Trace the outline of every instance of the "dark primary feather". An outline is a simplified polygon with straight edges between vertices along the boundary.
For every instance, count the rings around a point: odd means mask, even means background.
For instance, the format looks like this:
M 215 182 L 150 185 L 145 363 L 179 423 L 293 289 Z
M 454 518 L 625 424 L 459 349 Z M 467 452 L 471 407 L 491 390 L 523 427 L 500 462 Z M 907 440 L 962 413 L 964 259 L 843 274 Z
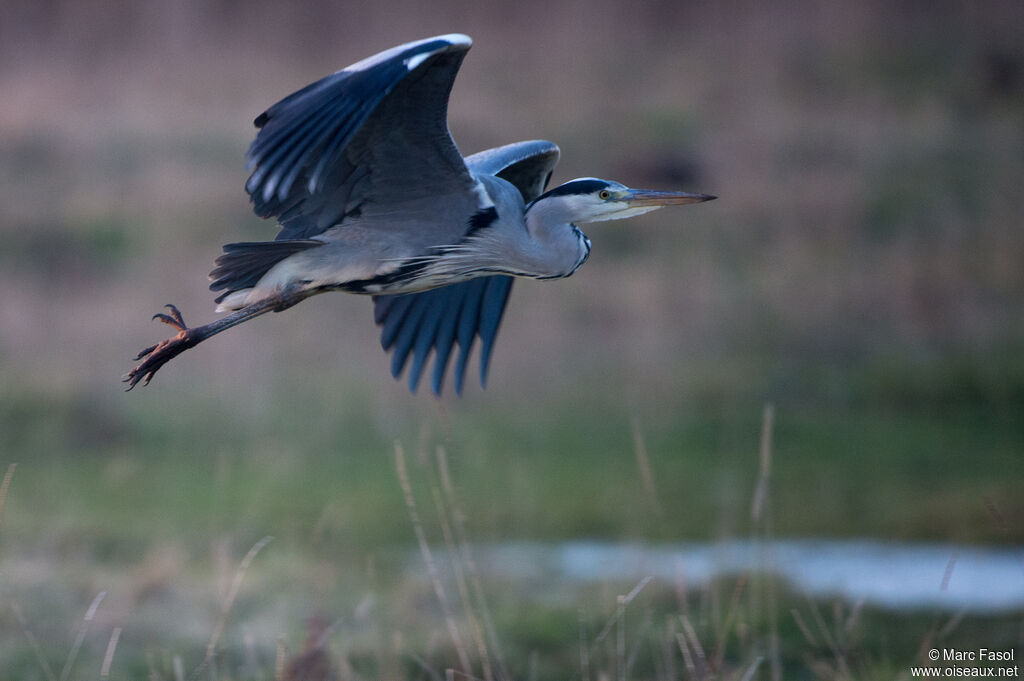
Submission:
M 252 172 L 245 186 L 260 217 L 278 217 L 282 227 L 277 239 L 304 239 L 316 236 L 359 210 L 366 201 L 388 204 L 398 199 L 413 200 L 440 182 L 451 191 L 461 188 L 467 197 L 472 196 L 474 183 L 447 130 L 447 98 L 469 44 L 436 39 L 416 44 L 368 66 L 338 72 L 313 83 L 273 105 L 254 121 L 260 130 L 248 153 L 248 165 Z M 406 61 L 420 55 L 429 55 L 410 72 Z
M 506 275 L 481 277 L 465 282 L 417 293 L 375 296 L 375 319 L 382 328 L 381 341 L 383 349 L 393 351 L 391 370 L 394 377 L 398 379 L 411 357 L 412 361 L 408 378 L 410 390 L 416 391 L 432 349 L 435 353 L 431 387 L 435 394 L 441 395 L 446 369 L 456 342 L 459 347 L 454 373 L 455 391 L 461 395 L 470 353 L 477 337 L 481 339 L 480 382 L 485 385 L 493 346 L 514 279 Z
M 375 320 L 381 327 L 381 345 L 386 350 L 393 350 L 391 373 L 398 378 L 412 356 L 408 379 L 410 390 L 416 391 L 432 350 L 434 355 L 431 388 L 435 394 L 441 394 L 445 374 L 455 345 L 459 346 L 454 371 L 455 391 L 461 395 L 470 353 L 477 337 L 481 340 L 480 363 L 480 382 L 485 385 L 495 340 L 511 290 L 514 279 L 506 275 L 492 275 L 419 293 L 374 296 Z M 494 175 L 512 183 L 522 194 L 524 203 L 534 199 L 543 191 L 559 156 L 558 147 L 550 142 L 532 141 L 508 145 L 475 154 L 465 160 L 473 173 Z

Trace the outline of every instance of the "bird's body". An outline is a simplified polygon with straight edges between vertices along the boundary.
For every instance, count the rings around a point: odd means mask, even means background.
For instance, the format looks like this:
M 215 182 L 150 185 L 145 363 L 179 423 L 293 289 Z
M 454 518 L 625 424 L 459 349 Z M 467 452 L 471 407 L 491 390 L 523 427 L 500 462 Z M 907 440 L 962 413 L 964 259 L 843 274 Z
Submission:
M 126 377 L 129 388 L 149 378 L 168 360 L 206 338 L 267 311 L 283 310 L 314 294 L 336 290 L 373 295 L 384 348 L 393 350 L 392 371 L 397 378 L 411 356 L 410 387 L 415 390 L 430 354 L 435 356 L 432 389 L 439 394 L 454 345 L 460 347 L 455 370 L 456 390 L 461 391 L 468 355 L 476 337 L 482 339 L 481 383 L 485 378 L 491 350 L 514 277 L 554 279 L 571 275 L 586 261 L 592 245 L 576 223 L 625 218 L 667 205 L 700 202 L 714 197 L 698 194 L 633 190 L 609 181 L 582 177 L 542 194 L 559 158 L 558 146 L 546 141 L 519 142 L 462 158 L 447 128 L 447 101 L 456 73 L 472 41 L 455 33 L 401 45 L 364 60 L 308 86 L 277 103 L 255 120 L 260 130 L 248 153 L 251 174 L 246 186 L 258 215 L 277 219 L 282 228 L 274 241 L 227 244 L 211 275 L 220 310 L 233 313 L 203 327 L 187 328 L 176 309 L 157 318 L 180 329 L 178 336 L 143 351 L 144 362 Z
M 559 229 L 547 229 L 544 223 L 531 225 L 521 193 L 511 184 L 494 176 L 479 175 L 482 204 L 463 232 L 449 243 L 437 243 L 428 236 L 435 230 L 425 229 L 425 219 L 380 212 L 351 217 L 304 242 L 273 242 L 249 244 L 229 251 L 229 257 L 222 257 L 218 276 L 229 276 L 232 271 L 230 253 L 268 251 L 269 259 L 287 251 L 290 243 L 297 249 L 272 265 L 252 286 L 231 291 L 220 301 L 219 311 L 237 310 L 291 288 L 297 290 L 335 289 L 373 295 L 418 292 L 484 276 L 501 274 L 542 279 L 570 276 L 589 255 L 590 242 L 580 231 L 566 224 Z M 516 257 L 495 257 L 505 253 Z

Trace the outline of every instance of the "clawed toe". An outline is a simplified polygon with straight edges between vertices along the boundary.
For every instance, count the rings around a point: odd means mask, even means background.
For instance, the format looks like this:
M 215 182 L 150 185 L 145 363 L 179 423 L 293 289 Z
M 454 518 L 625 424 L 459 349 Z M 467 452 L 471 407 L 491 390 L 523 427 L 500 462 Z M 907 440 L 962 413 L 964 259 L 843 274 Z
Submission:
M 265 299 L 212 322 L 190 328 L 185 323 L 180 311 L 173 305 L 165 305 L 167 311 L 156 314 L 153 318 L 176 329 L 179 332 L 172 337 L 144 349 L 134 359 L 142 362 L 122 378 L 130 390 L 140 383 L 148 384 L 158 370 L 170 360 L 210 337 L 247 320 L 278 308 L 283 309 L 294 304 L 313 293 L 301 293 L 288 296 L 276 296 Z
M 158 320 L 175 328 L 182 332 L 187 331 L 187 327 L 180 312 L 177 307 L 172 304 L 166 304 L 165 307 L 169 310 L 169 314 L 161 313 L 155 314 L 151 319 Z
M 130 390 L 140 383 L 147 385 L 159 369 L 168 361 L 196 343 L 183 319 L 180 311 L 173 304 L 167 304 L 168 313 L 158 313 L 152 318 L 179 330 L 177 335 L 144 349 L 135 357 L 134 361 L 144 360 L 138 366 L 122 377 L 122 381 L 128 384 L 126 390 Z
M 134 359 L 144 361 L 123 377 L 122 381 L 128 384 L 126 390 L 130 390 L 141 382 L 146 386 L 158 370 L 168 361 L 182 352 L 189 347 L 186 331 L 182 331 L 179 335 L 145 349 Z
M 144 349 L 137 354 L 133 359 L 133 361 L 138 361 L 151 354 L 159 345 L 157 344 Z

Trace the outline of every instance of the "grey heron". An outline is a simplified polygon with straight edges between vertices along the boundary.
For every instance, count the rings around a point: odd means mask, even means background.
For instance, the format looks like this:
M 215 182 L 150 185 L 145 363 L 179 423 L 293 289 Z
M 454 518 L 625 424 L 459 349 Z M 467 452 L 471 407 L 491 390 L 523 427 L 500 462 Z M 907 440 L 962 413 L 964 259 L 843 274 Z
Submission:
M 560 153 L 555 143 L 539 140 L 519 142 L 462 157 L 447 128 L 447 105 L 453 82 L 472 41 L 467 35 L 451 34 L 410 42 L 379 53 L 313 83 L 282 99 L 254 120 L 258 133 L 247 153 L 249 176 L 245 186 L 257 216 L 277 219 L 281 229 L 273 241 L 226 244 L 210 275 L 219 311 L 231 313 L 204 326 L 188 327 L 174 305 L 153 317 L 179 330 L 177 335 L 143 350 L 135 359 L 143 361 L 123 378 L 130 390 L 141 381 L 146 385 L 167 361 L 212 336 L 264 313 L 282 311 L 313 295 L 334 290 L 371 295 L 384 349 L 392 352 L 391 371 L 397 379 L 410 361 L 409 388 L 415 392 L 429 359 L 433 355 L 432 391 L 440 395 L 449 362 L 458 345 L 454 374 L 455 390 L 461 393 L 471 347 L 480 338 L 480 382 L 485 385 L 492 350 L 514 278 L 555 279 L 571 276 L 587 259 L 592 245 L 577 224 L 628 218 L 666 206 L 703 202 L 715 197 L 703 194 L 633 189 L 616 182 L 592 178 L 575 179 L 545 192 Z

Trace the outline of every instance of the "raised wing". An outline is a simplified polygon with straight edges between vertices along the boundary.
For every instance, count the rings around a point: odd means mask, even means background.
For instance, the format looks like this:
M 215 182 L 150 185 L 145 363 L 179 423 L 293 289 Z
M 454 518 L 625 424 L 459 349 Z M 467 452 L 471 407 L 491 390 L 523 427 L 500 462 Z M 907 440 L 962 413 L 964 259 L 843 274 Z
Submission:
M 475 182 L 451 138 L 447 125 L 447 105 L 452 84 L 471 42 L 468 36 L 453 34 L 407 43 L 364 60 L 312 84 L 276 103 L 254 121 L 260 130 L 248 153 L 248 167 L 252 171 L 246 185 L 258 216 L 279 218 L 282 228 L 276 239 L 308 239 L 341 222 L 346 216 L 361 215 L 374 210 L 422 214 L 424 202 L 444 202 L 447 215 L 471 216 L 478 210 L 480 201 Z M 466 227 L 461 220 L 449 226 L 443 219 L 423 225 L 425 231 L 441 230 L 423 237 L 443 244 Z
M 492 175 L 508 181 L 516 187 L 522 195 L 524 203 L 528 203 L 542 194 L 548 183 L 560 156 L 560 150 L 554 143 L 543 140 L 533 140 L 513 143 L 479 152 L 466 158 L 465 163 L 474 175 Z
M 436 395 L 441 395 L 445 373 L 457 342 L 459 350 L 454 372 L 455 390 L 461 395 L 469 355 L 477 337 L 481 339 L 480 382 L 485 386 L 493 346 L 514 280 L 509 275 L 493 275 L 418 293 L 374 296 L 375 322 L 382 327 L 381 342 L 384 350 L 393 350 L 391 373 L 398 379 L 411 355 L 412 363 L 408 378 L 410 390 L 416 391 L 432 350 L 435 355 L 430 387 Z M 559 158 L 558 146 L 546 141 L 530 141 L 512 144 L 478 153 L 466 158 L 466 164 L 475 175 L 488 174 L 509 181 L 519 190 L 526 204 L 542 193 Z

